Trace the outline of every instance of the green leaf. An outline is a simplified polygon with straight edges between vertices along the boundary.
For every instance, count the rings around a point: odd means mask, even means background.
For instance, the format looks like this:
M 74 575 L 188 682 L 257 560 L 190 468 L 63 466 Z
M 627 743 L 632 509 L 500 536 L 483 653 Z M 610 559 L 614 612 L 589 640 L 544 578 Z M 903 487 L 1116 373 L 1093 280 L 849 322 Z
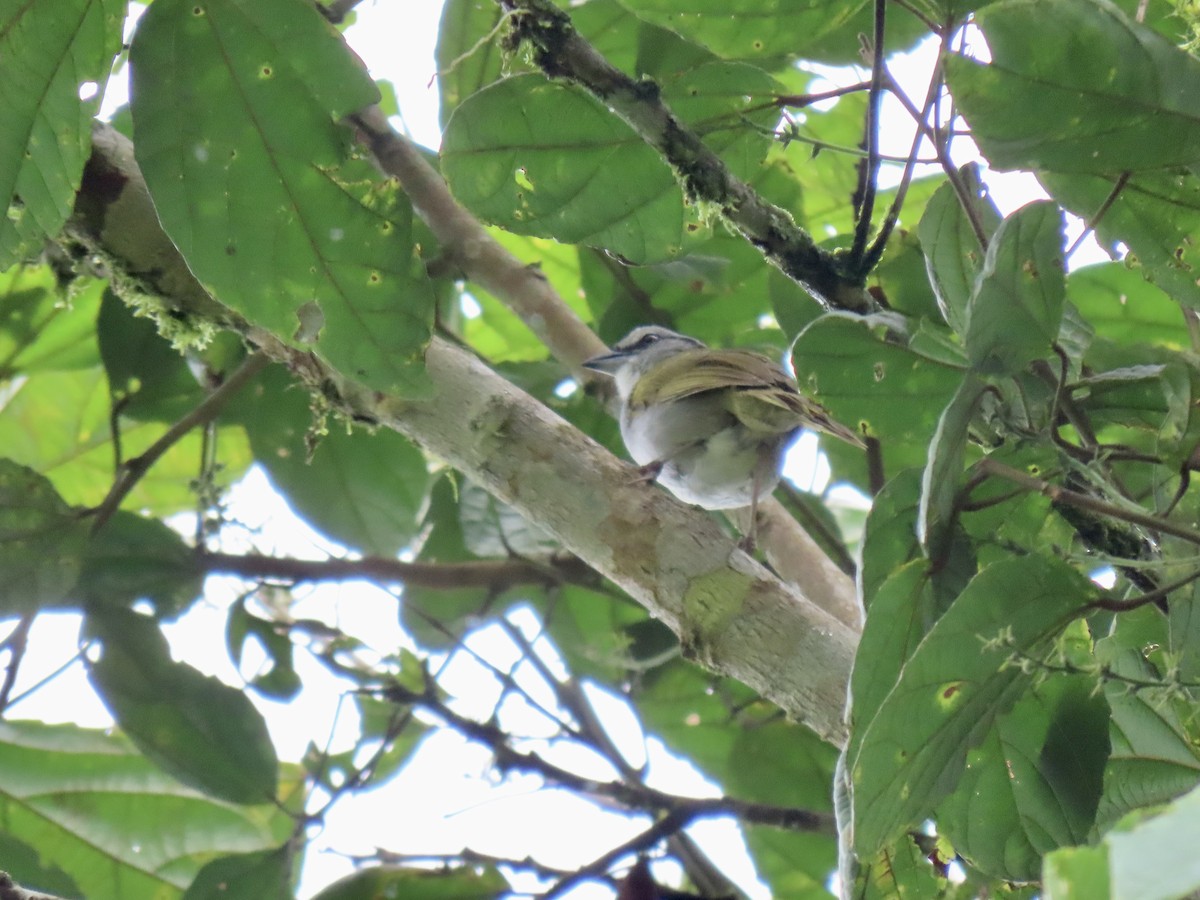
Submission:
M 907 897 L 940 897 L 946 886 L 945 879 L 939 879 L 927 858 L 928 852 L 922 849 L 911 835 L 904 835 L 869 859 L 863 860 L 854 883 L 852 896 L 858 900 L 894 900 Z
M 259 900 L 270 897 L 284 898 L 292 895 L 292 854 L 288 845 L 282 848 L 221 857 L 213 860 L 202 868 L 191 885 L 183 895 L 181 900 Z
M 87 529 L 79 514 L 68 506 L 47 479 L 30 469 L 0 457 L 0 573 L 0 615 L 24 614 L 60 604 L 73 590 L 80 574 L 87 537 Z
M 131 54 L 133 68 L 132 101 L 137 157 L 162 223 L 196 275 L 223 302 L 279 336 L 318 353 L 350 376 L 381 390 L 421 396 L 427 388 L 422 361 L 432 322 L 432 291 L 417 261 L 411 237 L 411 209 L 396 185 L 380 183 L 374 170 L 353 151 L 350 132 L 336 121 L 378 100 L 377 90 L 338 35 L 311 5 L 298 0 L 170 0 L 152 5 L 140 23 Z
M 97 110 L 114 56 L 120 47 L 124 3 L 117 0 L 64 0 L 52 3 L 7 2 L 0 9 L 0 123 L 0 196 L 7 210 L 0 220 L 0 271 L 39 249 L 45 237 L 56 235 L 72 210 L 83 168 L 90 152 L 91 120 Z M 95 89 L 87 100 L 81 100 L 81 87 L 90 83 Z
M 1017 702 L 1012 711 L 1000 716 L 982 745 L 968 752 L 966 769 L 957 790 L 938 808 L 938 829 L 971 864 L 992 877 L 1021 882 L 1037 880 L 1044 853 L 1086 841 L 1096 813 L 1108 751 L 1108 708 L 1103 698 L 1094 694 L 1095 680 L 1084 675 L 1047 681 Z
M 859 580 L 864 604 L 868 613 L 881 584 L 903 565 L 922 556 L 922 552 L 916 529 L 916 521 L 921 489 L 922 470 L 908 469 L 897 474 L 886 483 L 873 500 L 864 529 L 862 560 L 859 571 Z
M 1030 362 L 1048 355 L 1059 332 L 1065 294 L 1061 211 L 1052 203 L 1040 201 L 1026 206 L 1005 220 L 997 230 L 987 252 L 982 270 L 967 307 L 964 340 L 969 359 L 976 371 L 987 374 L 1012 374 L 1022 369 Z
M 197 565 L 194 551 L 184 543 L 179 534 L 159 520 L 147 518 L 125 511 L 119 511 L 88 541 L 77 591 L 82 601 L 103 605 L 127 605 L 143 599 L 154 605 L 156 618 L 169 619 L 181 614 L 203 592 L 204 574 Z
M 1137 173 L 1126 182 L 1116 178 L 1083 174 L 1074 175 L 1044 174 L 1040 179 L 1048 191 L 1064 208 L 1089 221 L 1095 220 L 1096 235 L 1101 245 L 1115 254 L 1123 242 L 1130 250 L 1124 262 L 1176 300 L 1194 309 L 1200 309 L 1200 286 L 1195 273 L 1200 270 L 1200 243 L 1194 238 L 1200 231 L 1200 178 L 1197 171 L 1173 170 Z
M 1109 667 L 1115 677 L 1105 682 L 1105 696 L 1112 710 L 1111 739 L 1112 751 L 1104 777 L 1104 791 L 1096 818 L 1098 830 L 1104 831 L 1122 816 L 1134 810 L 1169 801 L 1200 783 L 1200 760 L 1177 709 L 1152 693 L 1130 692 L 1120 680 L 1121 676 L 1152 681 L 1158 677 L 1154 669 L 1142 656 L 1140 650 L 1110 651 L 1110 638 L 1097 644 L 1097 659 Z
M 1147 817 L 1137 816 L 1107 836 L 1104 842 L 1107 850 L 1113 897 L 1136 897 L 1140 900 L 1168 900 L 1194 894 L 1200 887 L 1200 858 L 1195 851 L 1195 835 L 1200 832 L 1200 787 L 1170 804 L 1156 815 Z
M 459 505 L 463 536 L 470 552 L 478 557 L 501 557 L 513 553 L 523 556 L 543 556 L 556 551 L 560 546 L 551 533 L 531 522 L 473 482 L 465 482 L 461 485 Z
M 1042 876 L 1045 900 L 1092 900 L 1096 898 L 1113 897 L 1109 872 L 1108 848 L 1102 845 L 1098 847 L 1065 847 L 1047 854 L 1043 861 Z
M 927 205 L 917 228 L 925 256 L 928 279 L 945 322 L 959 335 L 965 335 L 967 310 L 975 283 L 984 265 L 984 252 L 975 228 L 954 188 L 948 181 L 937 189 Z M 968 166 L 959 171 L 969 191 L 972 216 L 986 238 L 991 239 L 1001 222 L 1000 214 L 980 183 L 977 166 Z
M 130 611 L 111 608 L 89 612 L 87 628 L 104 643 L 101 660 L 89 663 L 89 678 L 117 721 L 145 755 L 172 775 L 212 796 L 241 804 L 265 803 L 275 796 L 279 765 L 264 722 L 245 694 L 201 673 L 189 665 L 172 660 L 166 641 L 153 620 Z
M 886 699 L 898 683 L 904 665 L 932 626 L 940 610 L 933 592 L 928 560 L 921 558 L 900 566 L 873 591 L 851 678 L 850 735 L 848 750 L 852 757 L 857 755 L 868 725 L 872 722 Z
M 442 9 L 435 55 L 440 101 L 440 124 L 445 127 L 453 111 L 468 97 L 501 77 L 503 57 L 498 41 L 492 34 L 503 15 L 502 9 L 490 0 L 447 0 Z
M 41 854 L 34 847 L 7 834 L 0 833 L 0 857 L 4 862 L 5 870 L 15 883 L 30 886 L 45 891 L 53 891 L 59 895 L 83 896 L 83 893 L 72 879 L 60 868 L 52 864 L 44 865 L 41 860 Z
M 856 64 L 862 62 L 856 35 L 871 32 L 871 5 L 864 0 L 622 0 L 639 18 L 674 31 L 727 59 L 743 59 L 779 65 L 783 61 L 800 57 L 838 64 Z M 898 48 L 924 30 L 913 20 L 893 15 L 889 35 L 889 48 Z
M 64 725 L 0 721 L 0 802 L 5 834 L 37 849 L 44 867 L 54 866 L 85 888 L 88 900 L 177 900 L 202 866 L 214 856 L 276 847 L 288 838 L 293 826 L 291 818 L 273 804 L 250 807 L 229 805 L 200 795 L 159 771 L 121 736 Z M 14 876 L 50 891 L 56 886 L 48 881 L 36 881 L 11 865 L 12 859 L 6 852 L 2 858 Z
M 1029 684 L 1030 676 L 1004 665 L 1014 651 L 1034 656 L 1073 616 L 1091 590 L 1085 578 L 1055 559 L 1031 555 L 995 563 L 976 576 L 932 628 L 905 664 L 898 681 L 863 734 L 859 749 L 850 765 L 853 789 L 855 847 L 861 854 L 874 854 L 902 829 L 917 822 L 957 786 L 969 749 L 984 740 L 995 718 L 1012 705 Z
M 425 455 L 409 441 L 388 428 L 371 432 L 362 427 L 349 431 L 345 422 L 329 422 L 329 431 L 319 437 L 308 432 L 315 427 L 308 393 L 295 384 L 284 368 L 277 366 L 267 369 L 245 399 L 231 413 L 244 423 L 256 459 L 265 467 L 273 484 L 310 524 L 334 540 L 374 555 L 394 555 L 417 535 L 418 517 L 425 504 L 431 480 Z
M 84 508 L 98 505 L 109 491 L 114 475 L 114 453 L 107 381 L 101 368 L 40 372 L 11 387 L 0 407 L 0 445 L 7 456 L 47 476 L 67 502 Z M 218 427 L 214 446 L 199 429 L 192 431 L 168 450 L 137 483 L 124 505 L 151 514 L 164 515 L 195 508 L 196 496 L 192 483 L 200 473 L 204 445 L 222 467 L 222 476 L 233 480 L 251 464 L 250 449 L 241 427 Z M 137 422 L 119 418 L 122 451 L 126 460 L 138 456 L 163 435 L 163 426 L 154 422 Z
M 1134 345 L 1152 344 L 1175 350 L 1190 348 L 1190 339 L 1178 304 L 1161 292 L 1150 289 L 1138 271 L 1120 263 L 1108 262 L 1077 269 L 1068 275 L 1067 285 L 1071 302 L 1097 335 L 1111 341 Z
M 315 896 L 312 900 L 376 900 L 380 898 L 403 898 L 407 900 L 489 900 L 508 892 L 509 886 L 506 880 L 493 868 L 484 868 L 481 872 L 466 868 L 422 871 L 392 866 L 381 866 L 357 872 L 338 881 Z
M 736 176 L 747 179 L 754 178 L 773 142 L 773 131 L 778 119 L 778 109 L 765 101 L 783 92 L 780 84 L 764 71 L 746 63 L 715 61 L 691 67 L 662 82 L 662 97 L 676 115 L 702 138 L 708 148 L 719 154 Z
M 70 291 L 61 291 L 49 266 L 16 266 L 0 274 L 0 380 L 6 380 L 17 373 L 94 367 L 99 361 L 95 332 L 96 315 L 106 283 L 99 280 L 81 279 L 73 284 Z
M 941 411 L 957 389 L 962 373 L 953 367 L 937 364 L 875 335 L 869 323 L 858 317 L 830 314 L 814 322 L 798 337 L 793 349 L 793 363 L 801 388 L 825 405 L 839 422 L 881 440 L 887 472 L 925 464 L 927 444 L 934 432 Z M 915 396 L 923 399 L 918 405 L 911 401 Z
M 917 524 L 917 533 L 930 559 L 939 564 L 948 554 L 958 516 L 961 484 L 967 450 L 968 428 L 975 414 L 978 402 L 986 387 L 985 383 L 969 372 L 961 383 L 958 391 L 943 411 L 929 446 L 928 461 L 924 470 Z
M 161 336 L 154 322 L 148 318 L 138 317 L 110 290 L 105 293 L 96 325 L 100 348 L 111 391 L 123 414 L 133 418 L 172 422 L 182 417 L 204 399 L 205 393 L 188 367 L 182 355 Z
M 289 635 L 273 622 L 254 615 L 247 610 L 246 598 L 241 598 L 231 607 L 226 626 L 226 641 L 231 657 L 237 665 L 241 666 L 246 640 L 252 636 L 256 639 L 269 658 L 271 667 L 255 674 L 249 684 L 265 696 L 280 700 L 292 700 L 300 691 L 302 683 L 294 667 L 294 646 Z
M 959 55 L 947 58 L 947 74 L 954 97 L 971 126 L 971 135 L 992 165 L 1000 169 L 1027 168 L 1072 173 L 1112 174 L 1190 164 L 1200 161 L 1200 62 L 1153 30 L 1132 20 L 1107 0 L 1005 0 L 979 12 L 975 20 L 987 39 L 993 62 L 983 66 Z
M 583 90 L 548 81 L 538 74 L 506 78 L 469 97 L 456 109 L 444 133 L 442 147 L 443 174 L 458 200 L 480 219 L 514 232 L 604 248 L 637 264 L 668 259 L 680 250 L 684 213 L 682 192 L 667 164 L 626 125 Z

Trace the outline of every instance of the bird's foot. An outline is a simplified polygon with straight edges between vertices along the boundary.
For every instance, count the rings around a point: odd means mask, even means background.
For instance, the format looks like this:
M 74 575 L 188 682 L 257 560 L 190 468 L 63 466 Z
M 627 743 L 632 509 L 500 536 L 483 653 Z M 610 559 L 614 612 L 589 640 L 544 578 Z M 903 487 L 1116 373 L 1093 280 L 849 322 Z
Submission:
M 662 470 L 665 465 L 665 460 L 658 460 L 638 467 L 636 476 L 631 481 L 632 484 L 648 484 L 656 481 Z

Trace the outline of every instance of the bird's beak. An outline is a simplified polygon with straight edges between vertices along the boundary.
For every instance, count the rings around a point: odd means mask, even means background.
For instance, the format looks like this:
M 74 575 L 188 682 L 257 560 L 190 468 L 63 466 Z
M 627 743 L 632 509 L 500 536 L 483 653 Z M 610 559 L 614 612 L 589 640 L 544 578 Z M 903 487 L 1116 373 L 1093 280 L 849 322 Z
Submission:
M 581 363 L 582 367 L 612 375 L 628 360 L 628 354 L 623 352 L 611 352 L 590 358 Z

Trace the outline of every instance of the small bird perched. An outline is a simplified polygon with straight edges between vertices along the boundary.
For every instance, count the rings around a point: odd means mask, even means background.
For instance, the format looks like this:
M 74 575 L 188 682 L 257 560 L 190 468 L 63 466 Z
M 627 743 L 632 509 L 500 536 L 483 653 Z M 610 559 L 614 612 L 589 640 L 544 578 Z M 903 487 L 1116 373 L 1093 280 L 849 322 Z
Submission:
M 832 419 L 821 405 L 800 393 L 795 381 L 781 366 L 762 354 L 738 349 L 712 349 L 695 339 L 655 325 L 635 328 L 608 353 L 586 360 L 582 366 L 613 376 L 620 403 L 620 428 L 625 445 L 647 480 L 657 480 L 682 501 L 713 510 L 751 506 L 753 524 L 758 501 L 772 492 L 780 478 L 784 451 L 801 428 L 823 431 L 862 448 L 864 444 L 854 432 Z

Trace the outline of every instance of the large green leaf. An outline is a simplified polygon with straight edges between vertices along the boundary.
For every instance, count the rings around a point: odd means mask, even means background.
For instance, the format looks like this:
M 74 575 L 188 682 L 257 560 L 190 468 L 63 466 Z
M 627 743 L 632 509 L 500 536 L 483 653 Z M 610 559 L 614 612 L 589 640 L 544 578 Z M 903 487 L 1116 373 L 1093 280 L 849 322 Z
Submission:
M 444 133 L 441 156 L 444 174 L 457 199 L 481 219 L 515 232 L 604 248 L 637 263 L 668 259 L 679 251 L 684 219 L 683 194 L 669 167 L 628 126 L 582 90 L 552 82 L 539 75 L 523 75 L 497 82 L 468 98 L 455 111 Z
M 1014 652 L 1034 656 L 1060 631 L 1091 593 L 1086 578 L 1056 559 L 1031 555 L 995 563 L 976 576 L 919 644 L 904 665 L 898 681 L 866 728 L 850 763 L 853 792 L 855 848 L 862 854 L 874 854 L 902 829 L 917 822 L 957 786 L 969 749 L 983 742 L 997 716 L 1009 708 L 1029 685 L 1031 676 L 1006 663 Z
M 292 874 L 292 854 L 288 845 L 283 848 L 219 857 L 203 867 L 181 900 L 257 900 L 261 898 L 286 897 L 291 894 Z
M 1200 888 L 1200 859 L 1195 852 L 1195 837 L 1200 829 L 1200 787 L 1152 815 L 1131 816 L 1094 848 L 1065 848 L 1047 856 L 1043 873 L 1047 900 L 1089 900 L 1094 897 L 1135 898 L 1139 900 L 1173 900 L 1180 897 L 1193 897 Z
M 89 663 L 90 679 L 117 721 L 145 755 L 172 775 L 212 796 L 237 803 L 250 804 L 267 802 L 275 796 L 279 767 L 264 721 L 242 691 L 229 687 L 186 664 L 172 660 L 166 640 L 152 619 L 124 609 L 106 608 L 89 612 L 88 629 L 104 643 L 101 659 Z
M 1195 309 L 1200 309 L 1200 287 L 1195 273 L 1200 270 L 1200 244 L 1195 237 L 1200 231 L 1200 167 L 1139 172 L 1128 179 L 1102 175 L 1045 173 L 1039 178 L 1052 196 L 1069 211 L 1093 223 L 1100 244 L 1115 254 L 1126 244 L 1129 251 L 1124 262 L 1176 300 Z
M 1177 351 L 1190 347 L 1188 331 L 1178 305 L 1162 292 L 1150 289 L 1138 271 L 1120 263 L 1108 262 L 1077 269 L 1069 274 L 1067 281 L 1070 301 L 1099 337 L 1126 344 L 1153 344 Z
M 984 253 L 978 234 L 952 185 L 947 182 L 938 188 L 926 207 L 919 224 L 919 236 L 925 256 L 929 282 L 932 287 L 943 317 L 948 325 L 959 335 L 965 334 L 966 310 L 977 278 L 983 267 Z M 1002 220 L 992 200 L 981 190 L 976 167 L 963 167 L 961 174 L 970 189 L 971 216 L 989 240 Z
M 435 53 L 440 101 L 440 122 L 445 126 L 452 112 L 469 96 L 501 77 L 503 56 L 495 36 L 489 38 L 503 15 L 501 7 L 490 0 L 446 0 L 442 10 Z
M 796 339 L 792 360 L 801 386 L 830 409 L 836 419 L 849 427 L 880 439 L 888 472 L 925 464 L 928 442 L 937 425 L 940 413 L 958 388 L 961 372 L 933 361 L 892 343 L 874 332 L 869 323 L 857 317 L 832 314 L 815 321 Z
M 137 156 L 162 223 L 196 275 L 222 301 L 278 335 L 315 350 L 347 374 L 380 389 L 417 394 L 424 391 L 423 350 L 430 336 L 433 294 L 416 260 L 411 235 L 411 209 L 395 184 L 380 183 L 373 169 L 352 150 L 350 131 L 336 121 L 378 100 L 377 90 L 337 34 L 311 5 L 297 0 L 169 0 L 153 4 L 142 19 L 132 48 L 132 101 Z
M 1137 649 L 1120 651 L 1113 648 L 1114 638 L 1097 643 L 1097 657 L 1113 671 L 1115 677 L 1105 683 L 1105 694 L 1112 711 L 1111 724 L 1112 752 L 1104 776 L 1104 790 L 1097 815 L 1097 828 L 1103 832 L 1128 812 L 1169 801 L 1200 783 L 1200 759 L 1179 709 L 1154 693 L 1130 692 L 1120 679 L 1127 678 L 1151 682 L 1159 676 Z
M 59 290 L 55 275 L 49 266 L 28 266 L 20 265 L 0 274 L 0 381 L 17 373 L 94 367 L 99 361 L 95 327 L 97 312 L 105 286 L 102 281 L 81 279 L 74 283 L 69 293 Z
M 99 105 L 114 56 L 120 47 L 124 3 L 119 0 L 57 0 L 51 4 L 9 1 L 0 4 L 0 123 L 0 201 L 5 202 L 6 214 L 0 217 L 0 271 L 38 249 L 46 236 L 55 236 L 72 209 L 83 168 L 90 152 L 91 120 Z M 89 83 L 92 90 L 85 101 L 80 94 Z
M 286 496 L 291 505 L 315 527 L 336 541 L 371 554 L 394 555 L 417 535 L 419 520 L 431 482 L 426 457 L 417 447 L 394 431 L 382 429 L 372 432 L 360 427 L 351 431 L 345 423 L 332 421 L 324 435 L 309 434 L 315 427 L 308 394 L 297 386 L 282 367 L 272 367 L 265 372 L 230 413 L 244 423 L 255 457 L 267 471 L 275 487 Z
M 111 428 L 112 422 L 107 381 L 101 368 L 39 372 L 12 387 L 0 400 L 0 445 L 7 456 L 46 475 L 69 504 L 90 508 L 102 502 L 114 479 L 114 451 Z M 195 507 L 197 497 L 192 483 L 200 473 L 204 435 L 195 429 L 171 447 L 138 482 L 126 500 L 126 506 L 161 515 Z M 216 432 L 216 458 L 223 467 L 222 477 L 235 478 L 245 471 L 252 457 L 241 427 L 219 427 Z M 162 436 L 165 425 L 118 419 L 124 459 L 136 457 Z
M 177 900 L 202 866 L 213 856 L 266 849 L 284 842 L 293 828 L 293 821 L 275 805 L 237 806 L 204 797 L 159 771 L 120 736 L 63 725 L 0 721 L 0 810 L 6 834 L 37 850 L 42 866 L 55 866 L 84 888 L 88 900 Z M 18 859 L 5 854 L 4 866 L 17 881 L 54 888 Z
M 1001 169 L 1022 168 L 1074 173 L 1117 174 L 1200 162 L 1200 62 L 1153 30 L 1132 20 L 1106 0 L 1005 0 L 977 13 L 976 23 L 986 35 L 993 62 L 982 66 L 963 57 L 949 57 L 947 68 L 952 93 L 971 126 L 971 135 L 992 164 Z
M 181 355 L 160 335 L 154 321 L 138 316 L 111 291 L 107 291 L 101 304 L 96 328 L 102 357 L 113 397 L 124 415 L 139 419 L 150 419 L 169 422 L 177 420 L 203 400 L 205 392 Z
M 159 520 L 120 510 L 88 542 L 76 594 L 82 603 L 127 605 L 139 600 L 151 602 L 157 618 L 173 618 L 187 608 L 203 592 L 204 576 L 196 560 L 195 552 L 183 542 L 178 533 Z
M 982 745 L 968 753 L 966 769 L 958 789 L 940 807 L 937 816 L 939 829 L 974 866 L 994 877 L 1021 882 L 1037 880 L 1043 855 L 1052 850 L 1086 841 L 1095 817 L 1108 750 L 1108 706 L 1094 691 L 1095 680 L 1084 676 L 1048 681 L 1021 699 L 1011 711 L 1001 716 Z
M 782 65 L 783 60 L 799 57 L 843 64 L 855 64 L 861 61 L 858 33 L 871 33 L 871 4 L 864 0 L 621 0 L 624 4 L 644 20 L 675 31 L 726 59 L 743 59 Z M 913 17 L 894 16 L 889 28 L 889 47 L 897 49 L 924 30 Z
M 1029 362 L 1048 356 L 1059 333 L 1065 295 L 1062 237 L 1062 212 L 1052 203 L 1040 201 L 1026 206 L 1005 220 L 996 231 L 966 310 L 964 342 L 973 368 L 984 374 L 1012 374 L 1024 368 Z
M 0 457 L 0 574 L 0 616 L 35 612 L 64 600 L 75 586 L 80 573 L 87 534 L 86 526 L 77 512 L 67 505 L 47 479 L 30 469 Z

